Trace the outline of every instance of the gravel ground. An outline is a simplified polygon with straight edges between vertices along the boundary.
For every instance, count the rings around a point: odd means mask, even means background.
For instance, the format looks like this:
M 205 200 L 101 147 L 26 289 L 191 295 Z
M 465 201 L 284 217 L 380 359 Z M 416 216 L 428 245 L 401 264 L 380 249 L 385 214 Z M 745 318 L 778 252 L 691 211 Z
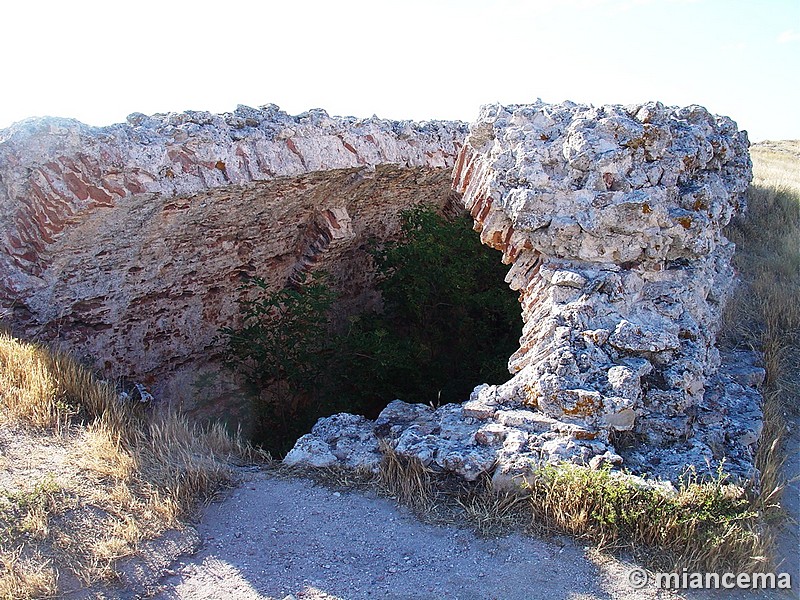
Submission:
M 424 524 L 393 501 L 357 491 L 338 492 L 307 479 L 283 479 L 264 471 L 244 471 L 243 480 L 223 501 L 210 505 L 197 527 L 199 551 L 176 561 L 156 586 L 155 597 L 160 600 L 288 600 L 434 599 L 463 600 L 591 600 L 738 599 L 798 598 L 798 500 L 800 496 L 800 429 L 796 428 L 787 443 L 786 477 L 790 480 L 785 499 L 790 516 L 780 538 L 781 571 L 790 571 L 795 590 L 748 592 L 731 590 L 682 592 L 660 590 L 651 585 L 635 590 L 628 581 L 629 572 L 638 566 L 600 554 L 566 538 L 541 539 L 517 534 L 494 538 L 479 538 L 469 529 Z M 174 549 L 165 553 L 175 557 Z
M 609 559 L 591 560 L 592 553 L 570 541 L 559 539 L 546 541 L 516 534 L 490 539 L 477 538 L 470 530 L 424 524 L 389 500 L 367 496 L 358 492 L 337 492 L 304 479 L 281 479 L 255 472 L 223 502 L 210 506 L 198 528 L 203 544 L 199 552 L 173 566 L 173 574 L 162 580 L 157 599 L 281 599 L 291 595 L 298 599 L 399 599 L 510 600 L 538 598 L 603 599 L 678 598 L 656 590 L 634 590 L 626 582 L 628 566 Z
M 796 597 L 800 599 L 800 424 L 796 419 L 792 425 L 791 433 L 785 443 L 784 448 L 786 455 L 783 475 L 787 483 L 782 498 L 782 505 L 788 516 L 780 529 L 778 540 L 778 558 L 781 562 L 778 566 L 778 572 L 789 572 L 796 591 Z

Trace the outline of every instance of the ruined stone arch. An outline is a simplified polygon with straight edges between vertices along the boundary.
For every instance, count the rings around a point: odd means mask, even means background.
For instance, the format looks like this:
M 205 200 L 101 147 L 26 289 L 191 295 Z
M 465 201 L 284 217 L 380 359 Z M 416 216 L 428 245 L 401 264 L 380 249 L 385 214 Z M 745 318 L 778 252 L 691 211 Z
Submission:
M 743 356 L 721 356 L 714 343 L 721 312 L 734 280 L 729 260 L 734 249 L 720 231 L 742 204 L 751 169 L 746 137 L 729 118 L 713 116 L 701 107 L 671 108 L 658 104 L 596 107 L 538 102 L 530 105 L 484 107 L 474 124 L 438 121 L 422 123 L 331 117 L 318 109 L 292 118 L 271 105 L 218 115 L 200 112 L 131 117 L 128 123 L 98 129 L 64 119 L 30 120 L 0 133 L 0 306 L 17 333 L 42 339 L 60 338 L 80 353 L 153 386 L 158 395 L 188 406 L 202 396 L 200 413 L 237 393 L 215 365 L 210 343 L 219 326 L 230 322 L 240 277 L 259 271 L 276 286 L 323 262 L 330 266 L 368 234 L 391 235 L 394 224 L 384 216 L 421 201 L 445 205 L 456 192 L 472 215 L 483 242 L 502 251 L 510 286 L 521 293 L 524 328 L 519 350 L 510 359 L 511 380 L 501 386 L 479 386 L 468 403 L 423 418 L 470 425 L 468 451 L 457 456 L 436 450 L 440 466 L 472 477 L 488 464 L 513 477 L 524 460 L 623 461 L 613 444 L 614 432 L 634 430 L 647 442 L 639 454 L 623 457 L 633 468 L 657 465 L 670 478 L 686 463 L 713 464 L 726 457 L 730 470 L 747 475 L 760 422 L 756 385 L 760 372 Z M 737 418 L 716 419 L 722 407 Z M 206 382 L 198 396 L 198 376 Z

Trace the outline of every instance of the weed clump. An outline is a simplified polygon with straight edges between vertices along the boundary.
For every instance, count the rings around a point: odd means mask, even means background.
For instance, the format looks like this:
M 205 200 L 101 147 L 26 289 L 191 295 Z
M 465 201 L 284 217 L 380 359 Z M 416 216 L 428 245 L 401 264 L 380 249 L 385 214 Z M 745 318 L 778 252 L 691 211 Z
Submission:
M 535 529 L 565 533 L 590 541 L 602 550 L 624 550 L 633 552 L 652 566 L 664 570 L 691 568 L 718 571 L 734 569 L 746 571 L 764 568 L 766 562 L 764 528 L 760 513 L 754 508 L 745 489 L 726 482 L 721 473 L 715 480 L 702 482 L 686 477 L 676 489 L 613 472 L 608 469 L 595 470 L 570 464 L 540 468 L 525 484 L 530 501 L 531 526 Z

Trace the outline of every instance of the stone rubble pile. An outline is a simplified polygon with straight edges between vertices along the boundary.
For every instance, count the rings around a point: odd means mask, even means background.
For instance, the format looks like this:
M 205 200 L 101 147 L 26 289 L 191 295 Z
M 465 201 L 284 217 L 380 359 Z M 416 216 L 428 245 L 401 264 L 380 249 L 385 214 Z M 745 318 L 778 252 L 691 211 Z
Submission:
M 570 103 L 551 105 L 539 102 L 527 106 L 485 106 L 471 129 L 454 168 L 453 186 L 474 218 L 483 243 L 502 251 L 504 262 L 511 265 L 506 281 L 520 293 L 524 325 L 519 349 L 508 361 L 513 378 L 500 386 L 479 385 L 467 403 L 435 409 L 393 402 L 374 423 L 344 414 L 324 419 L 285 458 L 290 463 L 376 466 L 378 439 L 384 438 L 400 453 L 472 480 L 485 471 L 503 488 L 540 465 L 565 461 L 597 467 L 606 463 L 675 481 L 688 466 L 712 474 L 723 463 L 725 471 L 742 478 L 754 477 L 753 456 L 761 425 L 759 386 L 764 377 L 753 353 L 726 353 L 722 360 L 715 341 L 723 309 L 736 280 L 730 262 L 734 248 L 721 231 L 735 213 L 744 209 L 744 193 L 752 176 L 747 137 L 729 118 L 710 115 L 703 107 L 668 108 L 658 103 L 630 106 L 589 107 Z

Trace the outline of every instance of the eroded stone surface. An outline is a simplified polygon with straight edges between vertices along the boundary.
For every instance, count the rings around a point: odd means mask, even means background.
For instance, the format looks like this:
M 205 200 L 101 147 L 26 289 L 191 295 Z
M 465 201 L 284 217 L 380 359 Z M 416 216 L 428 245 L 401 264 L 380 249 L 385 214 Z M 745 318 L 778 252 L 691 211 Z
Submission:
M 318 109 L 294 117 L 268 106 L 257 109 L 243 107 L 221 116 L 200 112 L 151 116 L 131 115 L 128 123 L 98 129 L 64 119 L 30 120 L 0 132 L 0 311 L 22 336 L 61 341 L 110 376 L 125 376 L 147 384 L 159 400 L 246 421 L 237 408 L 243 403 L 232 374 L 219 367 L 217 328 L 233 324 L 242 281 L 259 275 L 277 290 L 303 271 L 327 270 L 342 291 L 342 314 L 374 301 L 367 239 L 389 239 L 400 233 L 400 211 L 421 202 L 444 206 L 451 201 L 450 172 L 467 127 L 457 122 L 420 123 L 333 117 Z
M 473 480 L 477 469 L 493 470 L 495 482 L 503 487 L 538 464 L 566 461 L 598 467 L 606 462 L 673 479 L 689 466 L 712 473 L 723 460 L 728 471 L 745 478 L 753 475 L 752 457 L 761 419 L 755 356 L 738 354 L 721 371 L 716 339 L 722 309 L 735 281 L 730 262 L 733 249 L 720 230 L 743 205 L 743 194 L 752 176 L 747 137 L 729 118 L 713 116 L 701 107 L 667 108 L 659 104 L 589 107 L 569 103 L 550 105 L 540 103 L 520 106 L 485 106 L 471 129 L 453 172 L 453 186 L 474 218 L 483 243 L 502 251 L 504 262 L 511 265 L 506 281 L 520 292 L 524 327 L 519 349 L 508 361 L 513 378 L 501 386 L 479 387 L 464 406 L 438 409 L 420 420 L 389 427 L 399 451 Z M 418 428 L 442 431 L 420 436 Z
M 687 409 L 701 401 L 707 377 L 715 372 L 720 360 L 714 345 L 722 306 L 731 289 L 733 274 L 729 261 L 733 248 L 720 231 L 740 205 L 751 175 L 747 138 L 730 119 L 713 116 L 699 106 L 673 110 L 657 104 L 592 108 L 568 103 L 556 106 L 541 104 L 522 106 L 485 106 L 467 139 L 454 172 L 454 186 L 473 215 L 484 242 L 504 252 L 504 260 L 512 264 L 507 281 L 521 292 L 525 325 L 520 348 L 509 364 L 523 388 L 519 400 L 554 418 L 578 421 L 601 432 L 634 429 L 662 443 L 690 434 Z M 660 425 L 664 418 L 684 418 L 666 433 Z

